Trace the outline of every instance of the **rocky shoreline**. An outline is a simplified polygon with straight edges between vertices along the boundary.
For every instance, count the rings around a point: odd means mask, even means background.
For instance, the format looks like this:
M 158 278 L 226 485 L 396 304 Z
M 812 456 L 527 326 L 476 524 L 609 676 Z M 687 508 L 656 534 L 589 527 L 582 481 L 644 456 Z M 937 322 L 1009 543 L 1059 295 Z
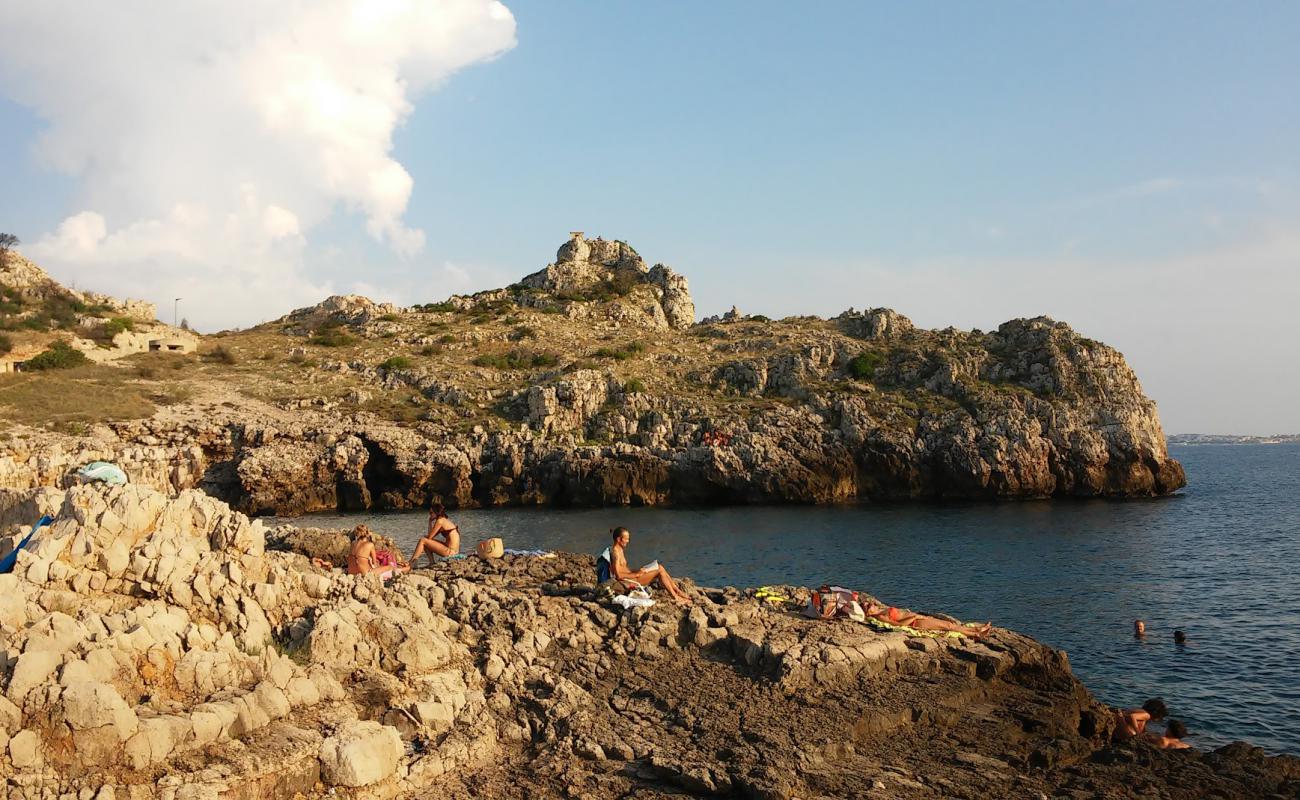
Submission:
M 93 459 L 113 460 L 137 482 L 171 493 L 197 487 L 250 515 L 294 515 L 324 510 L 401 509 L 441 502 L 450 507 L 663 505 L 1162 496 L 1185 485 L 1183 469 L 1168 453 L 1156 408 L 1119 352 L 1046 317 L 1010 320 L 993 331 L 925 330 L 891 309 L 848 310 L 832 319 L 731 314 L 698 322 L 685 278 L 659 263 L 652 267 L 626 243 L 573 235 L 546 267 L 504 288 L 405 309 L 355 296 L 337 296 L 253 329 L 205 337 L 199 355 L 141 354 L 102 368 L 91 383 L 18 393 L 20 383 L 54 379 L 23 376 L 1 387 L 31 407 L 102 392 L 134 397 L 133 414 L 112 415 L 93 402 L 32 417 L 0 438 L 0 487 L 72 486 L 74 469 Z M 35 295 L 5 324 L 21 326 L 40 322 Z M 64 290 L 40 272 L 39 282 L 46 302 Z M 23 413 L 0 398 L 0 417 Z M 67 322 L 74 327 L 101 323 L 89 318 Z
M 314 568 L 306 553 L 329 555 L 340 543 L 328 533 L 280 530 L 269 540 L 262 524 L 195 490 L 172 496 L 130 485 L 4 490 L 0 522 L 6 529 L 46 509 L 58 520 L 0 581 L 0 627 L 5 645 L 0 706 L 0 798 L 28 798 L 481 797 L 1087 797 L 1300 797 L 1300 761 L 1237 744 L 1212 752 L 1155 750 L 1144 744 L 1107 745 L 1113 715 L 1072 676 L 1066 655 L 1002 628 L 981 643 L 909 637 L 847 621 L 819 622 L 760 604 L 748 590 L 686 586 L 696 605 L 687 611 L 666 603 L 627 612 L 591 600 L 591 556 L 453 560 L 389 583 Z

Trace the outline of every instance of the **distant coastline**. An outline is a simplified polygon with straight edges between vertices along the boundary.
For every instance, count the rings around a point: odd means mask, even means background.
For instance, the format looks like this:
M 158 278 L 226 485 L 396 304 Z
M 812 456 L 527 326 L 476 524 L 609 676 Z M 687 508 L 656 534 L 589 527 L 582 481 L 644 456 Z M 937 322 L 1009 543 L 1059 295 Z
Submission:
M 1272 444 L 1287 444 L 1300 443 L 1300 434 L 1280 434 L 1268 436 L 1225 435 L 1213 434 L 1194 434 L 1172 434 L 1167 437 L 1167 444 L 1172 445 L 1203 445 L 1207 444 L 1218 445 L 1228 444 L 1237 445 Z

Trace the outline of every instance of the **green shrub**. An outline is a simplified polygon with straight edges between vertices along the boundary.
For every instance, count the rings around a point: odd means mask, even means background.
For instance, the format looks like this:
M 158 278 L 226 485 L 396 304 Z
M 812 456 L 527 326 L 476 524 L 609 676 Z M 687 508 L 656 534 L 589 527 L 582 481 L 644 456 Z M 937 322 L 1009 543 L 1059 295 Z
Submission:
M 621 297 L 625 296 L 631 292 L 640 282 L 640 276 L 636 271 L 628 269 L 618 271 L 606 282 L 611 293 Z
M 425 356 L 432 356 L 440 354 L 445 350 L 441 345 L 435 344 L 429 344 L 422 347 L 420 351 L 420 355 Z
M 11 338 L 0 333 L 0 355 L 8 354 L 13 348 L 13 343 Z
M 757 322 L 762 322 L 766 323 L 771 321 L 770 317 L 762 314 L 757 314 L 753 315 L 750 315 L 746 318 L 750 321 Z
M 356 340 L 337 325 L 326 325 L 314 331 L 307 341 L 310 344 L 327 347 L 339 347 L 353 344 Z
M 537 329 L 526 325 L 518 325 L 512 332 L 510 336 L 512 340 L 518 341 L 526 339 L 533 339 L 537 337 L 538 333 Z
M 61 340 L 51 344 L 48 349 L 25 362 L 23 366 L 24 370 L 39 370 L 66 369 L 85 365 L 89 361 L 84 353 L 71 347 L 68 342 Z
M 399 321 L 400 317 L 397 313 L 386 313 L 377 318 L 381 321 L 388 322 L 395 322 Z
M 445 301 L 443 302 L 426 304 L 420 308 L 425 312 L 441 313 L 442 312 L 452 312 L 458 309 L 450 302 Z
M 379 365 L 381 369 L 390 370 L 411 368 L 412 362 L 410 358 L 402 355 L 396 355 L 388 358 Z
M 456 337 L 452 334 L 443 334 L 437 339 L 438 343 L 445 344 L 449 344 L 453 343 L 457 341 Z
M 848 371 L 851 376 L 857 379 L 871 379 L 881 362 L 881 358 L 879 354 L 871 352 L 862 352 L 848 362 Z
M 645 383 L 636 377 L 625 382 L 623 389 L 625 394 L 644 393 L 646 389 Z
M 647 347 L 642 341 L 631 341 L 617 348 L 602 347 L 596 350 L 593 354 L 594 357 L 601 358 L 609 358 L 618 361 L 626 360 L 637 354 L 645 352 Z
M 701 338 L 707 338 L 724 339 L 728 338 L 728 334 L 719 328 L 708 325 L 695 325 L 691 331 L 691 335 Z
M 203 359 L 216 363 L 231 365 L 238 363 L 238 359 L 234 352 L 230 350 L 223 345 L 219 345 L 211 350 L 203 354 Z
M 0 285 L 0 315 L 12 315 L 20 313 L 23 309 L 24 303 L 21 293 L 15 288 L 4 285 Z
M 553 353 L 527 350 L 523 349 L 514 349 L 505 353 L 480 355 L 473 360 L 474 366 L 487 367 L 505 370 L 513 370 L 550 367 L 557 365 L 559 360 L 558 356 Z
M 103 324 L 103 329 L 110 338 L 118 333 L 134 330 L 134 320 L 126 317 L 115 317 Z

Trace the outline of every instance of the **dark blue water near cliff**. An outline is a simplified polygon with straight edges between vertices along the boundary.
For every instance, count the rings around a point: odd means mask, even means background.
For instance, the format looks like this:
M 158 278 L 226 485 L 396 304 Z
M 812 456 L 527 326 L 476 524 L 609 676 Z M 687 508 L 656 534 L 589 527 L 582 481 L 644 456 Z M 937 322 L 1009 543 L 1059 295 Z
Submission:
M 591 511 L 503 510 L 456 512 L 467 548 L 484 535 L 501 535 L 509 547 L 597 552 L 605 546 L 607 528 L 618 523 L 633 529 L 633 561 L 659 559 L 672 570 L 707 585 L 816 584 L 831 582 L 863 589 L 895 604 L 944 612 L 1021 631 L 1068 652 L 1076 674 L 1106 703 L 1135 706 L 1150 696 L 1164 696 L 1175 717 L 1185 719 L 1199 747 L 1243 738 L 1273 751 L 1300 754 L 1300 445 L 1177 447 L 1171 452 L 1186 468 L 1190 486 L 1174 498 L 1123 502 L 1069 501 L 998 504 L 865 506 L 848 508 L 736 508 L 709 510 L 613 509 Z M 421 513 L 382 515 L 314 516 L 303 523 L 330 526 L 366 521 L 410 550 L 425 521 Z M 1148 639 L 1135 642 L 1130 629 L 1135 618 L 1147 620 Z M 1188 645 L 1173 645 L 1174 629 L 1188 632 Z

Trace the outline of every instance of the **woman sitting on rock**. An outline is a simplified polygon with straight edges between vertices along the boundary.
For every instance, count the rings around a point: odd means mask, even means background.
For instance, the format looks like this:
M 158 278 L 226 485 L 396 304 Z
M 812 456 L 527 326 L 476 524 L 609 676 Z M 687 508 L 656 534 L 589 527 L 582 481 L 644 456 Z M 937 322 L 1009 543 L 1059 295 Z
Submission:
M 460 535 L 457 525 L 448 518 L 443 504 L 435 503 L 430 507 L 427 534 L 420 539 L 409 562 L 415 564 L 422 555 L 427 555 L 429 566 L 433 565 L 435 556 L 448 557 L 459 554 L 460 548 Z
M 908 627 L 918 630 L 926 631 L 955 632 L 971 638 L 978 639 L 988 634 L 992 627 L 991 621 L 980 627 L 976 628 L 907 610 L 868 601 L 864 608 L 864 615 L 897 626 Z
M 1159 721 L 1165 718 L 1168 713 L 1167 707 L 1161 698 L 1153 698 L 1146 701 L 1141 708 L 1122 710 L 1117 710 L 1118 722 L 1113 735 L 1114 741 L 1123 741 L 1144 734 L 1147 724 L 1152 720 Z
M 386 581 L 395 575 L 409 571 L 410 567 L 397 561 L 395 557 L 387 551 L 377 550 L 374 544 L 372 531 L 365 524 L 356 526 L 352 535 L 352 541 L 347 559 L 347 573 L 353 575 L 378 574 L 381 579 Z

